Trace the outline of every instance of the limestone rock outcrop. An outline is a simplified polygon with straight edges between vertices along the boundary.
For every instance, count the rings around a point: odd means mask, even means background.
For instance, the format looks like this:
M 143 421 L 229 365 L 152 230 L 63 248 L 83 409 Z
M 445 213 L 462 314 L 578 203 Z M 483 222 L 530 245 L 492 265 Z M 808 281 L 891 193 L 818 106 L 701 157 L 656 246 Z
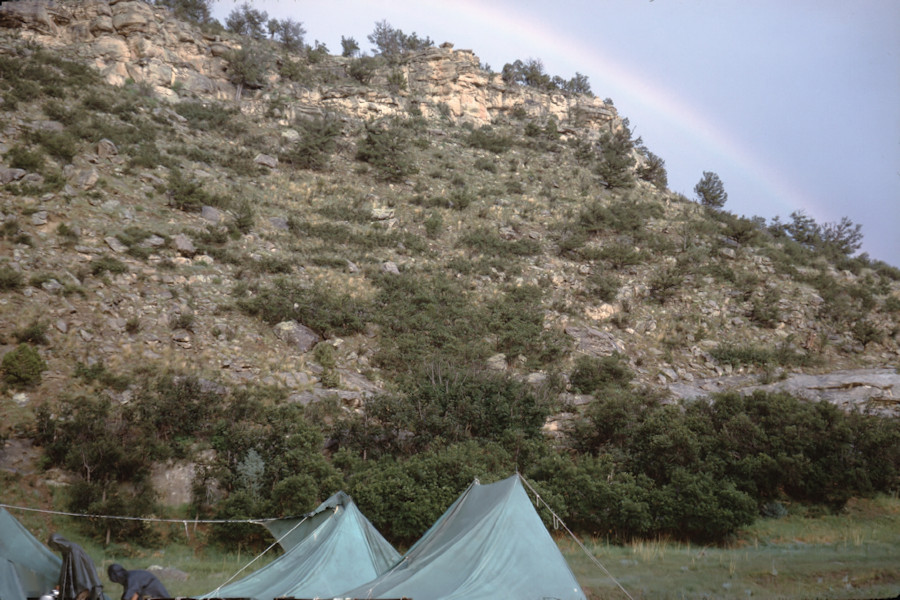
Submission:
M 281 79 L 272 71 L 269 86 L 242 99 L 241 109 L 251 113 L 265 113 L 273 96 L 289 99 L 282 111 L 285 120 L 333 111 L 358 120 L 405 114 L 413 107 L 426 116 L 442 116 L 476 125 L 490 124 L 496 116 L 517 112 L 536 118 L 555 118 L 563 131 L 569 126 L 595 131 L 619 123 L 615 108 L 592 96 L 558 94 L 505 83 L 498 74 L 484 69 L 475 53 L 445 44 L 409 54 L 398 65 L 377 69 L 374 83 L 383 82 L 398 69 L 406 84 L 405 88 L 390 92 L 380 85 L 368 86 L 359 84 L 348 75 L 350 59 L 328 56 L 322 63 L 309 68 L 329 72 L 328 83 L 300 84 Z M 47 47 L 71 52 L 95 67 L 111 85 L 121 86 L 131 82 L 148 86 L 161 98 L 178 101 L 183 95 L 228 100 L 235 98 L 236 88 L 228 81 L 226 55 L 229 50 L 240 47 L 240 39 L 209 36 L 195 27 L 175 19 L 168 9 L 137 0 L 19 0 L 0 4 L 0 26 Z
M 139 1 L 89 0 L 49 2 L 45 0 L 20 0 L 0 4 L 0 27 L 16 30 L 23 39 L 31 40 L 50 48 L 70 51 L 96 68 L 110 84 L 121 86 L 129 80 L 151 86 L 156 94 L 165 98 L 178 97 L 172 87 L 179 87 L 187 91 L 223 99 L 234 97 L 234 89 L 225 76 L 225 61 L 213 52 L 213 46 L 219 42 L 207 39 L 197 30 L 175 19 L 167 9 Z

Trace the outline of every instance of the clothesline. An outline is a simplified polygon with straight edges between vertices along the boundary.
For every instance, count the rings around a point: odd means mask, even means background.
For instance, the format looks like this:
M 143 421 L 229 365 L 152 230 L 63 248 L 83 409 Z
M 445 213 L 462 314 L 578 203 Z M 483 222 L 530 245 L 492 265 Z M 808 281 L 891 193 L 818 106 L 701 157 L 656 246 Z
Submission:
M 0 503 L 0 507 L 10 509 L 56 515 L 82 518 L 105 519 L 149 522 L 172 523 L 183 523 L 186 525 L 192 523 L 216 524 L 229 523 L 249 523 L 262 525 L 267 521 L 279 519 L 275 517 L 258 519 L 198 519 L 194 518 L 190 519 L 170 519 L 151 517 L 140 517 L 113 515 L 90 514 L 48 510 Z

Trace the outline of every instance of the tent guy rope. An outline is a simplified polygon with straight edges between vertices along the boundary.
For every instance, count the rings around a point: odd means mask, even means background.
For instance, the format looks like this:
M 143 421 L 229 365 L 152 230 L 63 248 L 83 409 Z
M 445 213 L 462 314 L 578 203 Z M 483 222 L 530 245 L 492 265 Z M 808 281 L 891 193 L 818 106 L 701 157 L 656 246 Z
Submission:
M 305 516 L 290 529 L 281 536 L 274 542 L 235 573 L 224 582 L 217 587 L 210 595 L 218 595 L 221 588 L 227 585 L 239 575 L 273 548 L 277 545 L 301 525 L 309 517 Z M 335 507 L 334 514 L 338 512 L 338 507 Z
M 634 600 L 630 594 L 599 560 L 586 547 L 581 541 L 568 527 L 565 523 L 541 497 L 539 493 L 534 488 L 521 474 L 517 473 L 520 479 L 523 483 L 534 495 L 537 502 L 545 507 L 553 517 L 554 527 L 561 526 L 572 538 L 581 549 L 590 559 L 590 560 L 602 570 L 630 600 Z

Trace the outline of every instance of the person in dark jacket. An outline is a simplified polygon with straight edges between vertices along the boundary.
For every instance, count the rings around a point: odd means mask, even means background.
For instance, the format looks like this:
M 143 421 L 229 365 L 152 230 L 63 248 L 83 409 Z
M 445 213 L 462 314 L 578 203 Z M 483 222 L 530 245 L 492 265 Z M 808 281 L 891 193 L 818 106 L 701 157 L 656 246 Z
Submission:
M 47 542 L 48 547 L 62 554 L 62 566 L 57 586 L 59 593 L 59 600 L 104 600 L 103 588 L 92 560 L 79 544 L 69 541 L 57 533 L 52 533 Z
M 112 564 L 106 569 L 110 580 L 123 586 L 122 600 L 142 600 L 146 598 L 167 598 L 171 597 L 166 589 L 156 576 L 145 570 L 126 570 L 121 564 Z

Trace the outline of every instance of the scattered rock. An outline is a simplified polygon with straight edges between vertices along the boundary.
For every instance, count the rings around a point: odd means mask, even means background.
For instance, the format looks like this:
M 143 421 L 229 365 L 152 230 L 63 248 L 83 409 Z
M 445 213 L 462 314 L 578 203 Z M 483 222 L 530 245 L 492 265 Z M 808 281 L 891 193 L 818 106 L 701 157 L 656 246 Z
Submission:
M 139 245 L 145 248 L 157 248 L 163 246 L 165 243 L 165 239 L 155 234 L 153 234 L 143 240 Z
M 172 242 L 175 249 L 183 256 L 189 257 L 194 255 L 196 253 L 196 249 L 191 239 L 186 234 L 178 234 L 172 237 Z
M 127 252 L 129 248 L 114 236 L 110 236 L 105 238 L 104 237 L 104 241 L 111 250 L 116 253 L 121 254 Z
M 383 207 L 373 207 L 371 210 L 371 218 L 376 221 L 381 221 L 388 220 L 394 218 L 395 211 L 391 208 Z
M 50 279 L 41 284 L 41 288 L 45 291 L 49 293 L 55 293 L 61 290 L 64 287 L 55 279 Z
M 254 159 L 255 163 L 266 167 L 273 170 L 277 168 L 278 164 L 278 158 L 262 153 L 258 153 Z
M 498 371 L 505 371 L 507 368 L 507 359 L 506 355 L 502 353 L 499 353 L 494 355 L 487 359 L 486 365 L 488 369 Z
M 276 337 L 297 350 L 302 353 L 308 352 L 322 339 L 319 335 L 307 327 L 295 321 L 292 320 L 279 323 L 274 327 L 274 332 Z
M 68 179 L 69 183 L 75 187 L 85 190 L 89 190 L 93 188 L 99 180 L 100 175 L 96 168 L 92 166 L 89 166 L 78 169 L 74 169 L 71 175 Z
M 616 352 L 625 353 L 625 347 L 624 343 L 611 334 L 591 327 L 570 326 L 565 328 L 565 332 L 575 340 L 579 351 L 594 356 L 607 356 Z
M 288 220 L 281 217 L 272 217 L 268 220 L 275 230 L 285 231 L 289 230 L 289 225 Z
M 192 336 L 190 332 L 184 329 L 176 329 L 172 334 L 172 339 L 180 348 L 188 349 L 192 347 Z
M 0 184 L 4 185 L 18 180 L 22 178 L 26 175 L 27 171 L 19 168 L 10 168 L 0 167 Z
M 97 154 L 99 158 L 104 159 L 110 158 L 118 155 L 118 149 L 112 141 L 105 138 L 99 141 L 97 147 Z
M 200 216 L 207 221 L 214 224 L 222 224 L 225 220 L 225 213 L 214 207 L 205 205 L 201 207 Z

